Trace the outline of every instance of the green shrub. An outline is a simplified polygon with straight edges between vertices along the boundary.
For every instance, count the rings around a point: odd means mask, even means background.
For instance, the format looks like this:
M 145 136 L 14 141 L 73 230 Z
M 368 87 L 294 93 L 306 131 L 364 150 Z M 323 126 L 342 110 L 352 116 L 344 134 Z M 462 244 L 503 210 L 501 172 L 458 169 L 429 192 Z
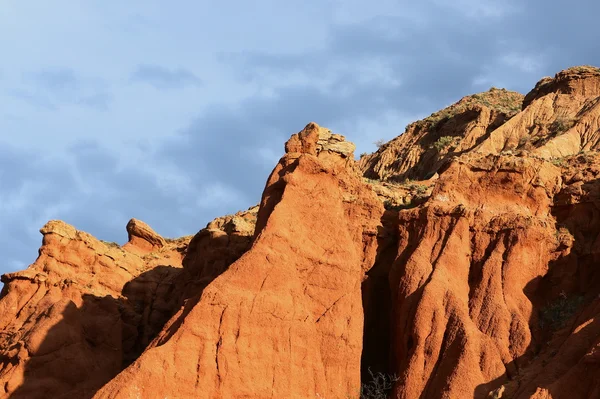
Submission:
M 555 331 L 563 327 L 566 321 L 574 315 L 579 307 L 584 302 L 584 297 L 579 294 L 568 298 L 564 292 L 560 294 L 559 298 L 550 303 L 545 307 L 541 309 L 539 315 L 540 327 L 550 329 L 551 331 Z
M 363 181 L 368 184 L 381 184 L 381 181 L 377 179 L 374 179 L 363 177 Z
M 387 210 L 398 211 L 405 208 L 404 206 L 395 204 L 395 203 L 390 200 L 385 200 L 384 203 L 384 208 Z
M 410 191 L 414 191 L 418 194 L 423 194 L 428 190 L 428 186 L 424 185 L 416 184 L 412 183 L 407 186 L 407 187 Z
M 549 129 L 551 133 L 557 134 L 561 134 L 565 132 L 574 126 L 576 121 L 575 119 L 563 115 L 559 115 L 555 120 L 555 121 L 550 124 Z
M 385 146 L 386 142 L 384 139 L 379 139 L 374 142 L 374 144 L 379 148 L 381 148 Z
M 446 148 L 447 147 L 453 144 L 455 139 L 453 136 L 441 136 L 433 145 L 433 147 L 439 152 Z

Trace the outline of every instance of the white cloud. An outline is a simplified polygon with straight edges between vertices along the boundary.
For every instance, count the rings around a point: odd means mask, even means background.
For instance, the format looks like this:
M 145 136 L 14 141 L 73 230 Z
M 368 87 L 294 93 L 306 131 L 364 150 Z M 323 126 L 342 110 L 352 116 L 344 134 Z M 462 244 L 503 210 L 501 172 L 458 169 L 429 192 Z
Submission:
M 542 56 L 534 54 L 528 54 L 510 53 L 502 56 L 501 60 L 503 64 L 509 67 L 515 68 L 522 71 L 526 73 L 539 73 L 545 64 Z
M 441 7 L 451 7 L 458 11 L 463 13 L 470 18 L 475 19 L 495 19 L 504 18 L 519 11 L 520 7 L 518 3 L 507 0 L 500 1 L 498 0 L 456 0 L 449 2 L 442 0 L 434 0 L 434 4 L 435 4 Z
M 190 71 L 184 68 L 169 68 L 156 65 L 143 64 L 138 66 L 132 75 L 132 80 L 149 84 L 158 89 L 176 89 L 183 88 L 187 86 L 199 86 L 203 83 L 200 78 Z
M 224 205 L 227 206 L 237 203 L 244 195 L 233 187 L 219 182 L 210 184 L 202 188 L 199 192 L 198 197 L 195 202 L 197 207 L 201 209 L 206 209 L 217 208 Z

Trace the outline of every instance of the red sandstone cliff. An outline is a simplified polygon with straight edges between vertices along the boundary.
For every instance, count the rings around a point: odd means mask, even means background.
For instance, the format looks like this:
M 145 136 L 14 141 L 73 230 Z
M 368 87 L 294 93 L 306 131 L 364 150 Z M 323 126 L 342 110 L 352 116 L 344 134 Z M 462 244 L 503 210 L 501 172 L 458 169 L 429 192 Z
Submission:
M 365 271 L 372 265 L 376 252 L 376 237 L 383 206 L 349 167 L 352 162 L 352 147 L 323 128 L 311 124 L 288 142 L 284 156 L 269 178 L 258 215 L 256 238 L 251 248 L 224 273 L 205 289 L 198 303 L 186 314 L 176 332 L 159 337 L 138 360 L 98 392 L 96 398 L 175 397 L 344 397 L 359 392 L 363 321 L 360 284 Z
M 166 240 L 135 219 L 128 224 L 129 242 L 121 247 L 104 243 L 61 222 L 49 222 L 42 230 L 44 239 L 38 260 L 25 271 L 2 276 L 5 286 L 0 296 L 0 398 L 62 397 L 67 398 L 347 398 L 380 394 L 400 398 L 600 398 L 600 283 L 597 267 L 600 251 L 600 156 L 597 152 L 600 125 L 600 71 L 592 67 L 575 67 L 540 81 L 527 96 L 498 89 L 467 97 L 424 120 L 410 124 L 403 134 L 355 163 L 352 143 L 313 123 L 286 142 L 285 153 L 269 177 L 259 207 L 213 221 L 192 238 Z M 391 376 L 382 385 L 381 375 Z

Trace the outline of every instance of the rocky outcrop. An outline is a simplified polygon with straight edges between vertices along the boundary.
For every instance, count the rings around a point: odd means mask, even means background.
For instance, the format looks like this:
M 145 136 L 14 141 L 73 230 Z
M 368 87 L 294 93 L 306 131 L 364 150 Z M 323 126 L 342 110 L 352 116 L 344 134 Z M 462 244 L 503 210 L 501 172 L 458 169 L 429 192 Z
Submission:
M 540 288 L 531 301 L 538 310 L 537 323 L 532 323 L 532 329 L 537 332 L 539 345 L 533 348 L 531 362 L 516 376 L 502 387 L 505 393 L 504 397 L 527 398 L 591 398 L 600 396 L 600 358 L 597 353 L 600 346 L 600 323 L 598 317 L 600 310 L 600 276 L 598 268 L 598 238 L 600 234 L 600 214 L 598 208 L 600 196 L 600 158 L 597 153 L 585 153 L 566 159 L 562 166 L 563 186 L 555 196 L 552 206 L 552 213 L 556 221 L 556 239 L 563 255 L 551 264 L 548 272 L 540 282 Z
M 525 99 L 522 111 L 510 116 L 477 138 L 477 144 L 461 152 L 462 139 L 447 140 L 450 156 L 425 158 L 422 143 L 435 140 L 440 135 L 422 121 L 417 125 L 429 127 L 423 134 L 411 124 L 405 133 L 358 162 L 366 178 L 377 178 L 370 185 L 398 216 L 387 225 L 397 231 L 388 234 L 399 242 L 395 258 L 388 247 L 380 279 L 387 279 L 391 296 L 389 322 L 376 318 L 370 322 L 391 327 L 391 334 L 378 337 L 394 350 L 390 359 L 380 346 L 381 357 L 370 355 L 371 362 L 390 375 L 398 375 L 392 395 L 399 398 L 511 397 L 526 398 L 598 397 L 600 386 L 593 377 L 598 373 L 596 354 L 600 339 L 593 319 L 599 309 L 595 265 L 597 248 L 597 179 L 599 164 L 595 152 L 598 130 L 598 68 L 576 67 L 541 81 Z M 446 123 L 461 126 L 464 115 L 445 109 Z M 416 205 L 406 193 L 418 187 L 421 192 Z M 428 173 L 437 172 L 431 180 L 395 182 L 399 179 L 422 179 Z M 468 130 L 459 127 L 454 137 L 469 136 Z
M 0 301 L 0 398 L 91 398 L 97 390 L 137 358 L 163 328 L 168 320 L 249 248 L 253 237 L 257 206 L 247 211 L 215 219 L 196 235 L 172 240 L 163 238 L 143 222 L 133 219 L 126 225 L 130 240 L 122 247 L 115 243 L 103 242 L 61 221 L 51 221 L 42 228 L 43 242 L 38 259 L 27 270 L 2 276 L 3 288 Z
M 431 398 L 486 397 L 492 387 L 487 384 L 505 376 L 514 376 L 525 361 L 528 348 L 534 344 L 529 325 L 534 313 L 528 294 L 536 291 L 535 282 L 547 273 L 550 262 L 559 256 L 550 209 L 552 196 L 559 190 L 561 182 L 559 169 L 549 163 L 510 156 L 490 156 L 486 157 L 465 157 L 453 163 L 443 172 L 429 200 L 420 207 L 398 213 L 399 243 L 397 256 L 390 271 L 393 303 L 393 332 L 394 370 L 400 377 L 394 390 L 398 398 Z
M 430 195 L 423 185 L 426 201 L 416 206 L 400 206 L 397 221 L 398 253 L 387 275 L 391 289 L 390 346 L 394 349 L 386 372 L 400 376 L 394 386 L 394 397 L 405 398 L 504 397 L 535 398 L 596 397 L 600 388 L 593 378 L 583 378 L 597 373 L 595 355 L 600 338 L 593 322 L 598 306 L 594 262 L 597 243 L 597 162 L 595 153 L 581 152 L 597 146 L 597 88 L 598 70 L 594 68 L 573 68 L 541 83 L 526 98 L 523 110 L 480 138 L 480 143 L 462 154 L 456 152 L 432 169 L 440 175 Z M 393 140 L 372 156 L 364 157 L 359 163 L 366 177 L 373 177 L 372 160 L 378 160 L 380 182 L 373 184 L 380 196 L 388 191 L 402 193 L 406 188 L 428 182 L 407 181 L 394 190 L 396 176 L 424 176 L 418 172 L 423 158 L 410 166 L 409 155 L 400 156 L 395 163 L 381 161 L 395 147 Z M 417 144 L 415 131 L 409 128 L 396 142 Z M 398 162 L 404 162 L 408 175 L 396 175 Z M 462 116 L 458 114 L 449 118 L 461 121 Z M 405 145 L 412 152 L 421 150 Z
M 167 245 L 160 251 L 154 253 L 156 266 L 137 255 L 113 243 L 104 243 L 62 221 L 50 221 L 41 230 L 43 242 L 38 259 L 26 270 L 1 276 L 4 286 L 0 300 L 0 398 L 87 397 L 118 373 L 135 349 L 139 329 L 138 316 L 149 309 L 134 310 L 122 293 L 124 284 L 141 276 L 153 282 L 155 288 L 167 277 L 171 269 L 181 268 L 182 251 L 186 246 Z M 130 248 L 138 248 L 135 240 L 126 244 Z M 150 266 L 155 272 L 148 273 Z
M 256 238 L 250 250 L 205 288 L 199 301 L 185 316 L 174 333 L 158 339 L 139 359 L 99 392 L 96 398 L 179 397 L 233 398 L 238 397 L 337 397 L 356 396 L 360 388 L 360 364 L 362 341 L 361 283 L 364 273 L 373 263 L 376 250 L 376 234 L 383 208 L 375 196 L 346 165 L 348 157 L 337 151 L 340 146 L 318 148 L 323 128 L 310 123 L 302 132 L 292 137 L 286 146 L 287 153 L 280 161 L 268 181 L 258 215 Z
M 600 137 L 599 129 L 600 109 L 598 102 L 600 95 L 600 69 L 592 67 L 574 67 L 558 73 L 554 78 L 543 78 L 525 98 L 523 111 L 491 133 L 488 139 L 480 144 L 475 150 L 486 153 L 496 153 L 504 151 L 518 151 L 523 150 L 547 159 L 559 158 L 576 154 L 582 151 L 598 149 Z
M 500 126 L 520 110 L 523 98 L 521 94 L 501 89 L 492 88 L 487 92 L 465 97 L 456 103 L 422 120 L 408 125 L 404 133 L 382 146 L 375 153 L 361 157 L 357 164 L 366 178 L 397 181 L 429 179 L 448 160 L 463 153 L 470 151 L 486 139 L 493 130 Z
M 600 157 L 597 153 L 600 87 L 598 69 L 578 66 L 541 81 L 526 97 L 499 88 L 469 97 L 408 127 L 403 134 L 355 163 L 353 143 L 312 122 L 287 141 L 284 154 L 268 179 L 259 206 L 214 220 L 192 238 L 166 239 L 135 218 L 126 225 L 130 240 L 123 246 L 102 242 L 62 222 L 52 221 L 41 229 L 44 239 L 38 260 L 25 271 L 4 275 L 0 309 L 0 398 L 189 398 L 305 398 L 389 397 L 410 399 L 465 398 L 592 398 L 600 396 L 600 240 Z
M 358 164 L 365 177 L 374 179 L 394 181 L 429 179 L 445 162 L 464 153 L 474 152 L 488 154 L 525 151 L 529 154 L 547 159 L 556 159 L 600 148 L 600 68 L 583 66 L 571 68 L 559 73 L 553 78 L 543 78 L 525 98 L 516 93 L 498 89 L 465 97 L 455 104 L 424 119 L 409 125 L 404 133 L 383 146 L 376 153 L 361 157 Z
M 528 106 L 535 100 L 549 94 L 564 94 L 592 98 L 600 95 L 600 67 L 587 66 L 578 66 L 566 69 L 556 74 L 554 78 L 548 77 L 543 78 L 535 85 L 534 89 L 525 96 L 523 103 L 524 109 Z
M 126 228 L 128 233 L 128 243 L 124 245 L 126 249 L 130 249 L 131 252 L 135 252 L 141 255 L 152 251 L 162 249 L 165 245 L 165 240 L 159 235 L 149 226 L 145 223 L 136 219 L 131 219 L 127 224 Z

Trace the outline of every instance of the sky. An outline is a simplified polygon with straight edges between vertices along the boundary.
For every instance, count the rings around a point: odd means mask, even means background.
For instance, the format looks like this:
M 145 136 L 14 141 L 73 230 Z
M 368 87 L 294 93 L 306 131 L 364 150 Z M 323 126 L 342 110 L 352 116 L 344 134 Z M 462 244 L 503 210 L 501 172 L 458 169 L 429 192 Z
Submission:
M 196 1 L 113 0 L 65 1 L 0 0 L 0 263 L 0 274 L 25 268 L 35 260 L 42 239 L 39 229 L 50 219 L 60 219 L 103 240 L 126 243 L 126 222 L 133 217 L 143 220 L 166 238 L 194 234 L 214 218 L 258 204 L 267 176 L 283 154 L 285 141 L 312 120 L 358 144 L 356 154 L 375 151 L 374 141 L 391 139 L 402 133 L 406 125 L 466 96 L 495 86 L 526 93 L 542 78 L 571 66 L 587 64 L 600 66 L 600 42 L 596 26 L 600 3 L 590 1 L 437 0 L 407 1 L 310 0 Z

